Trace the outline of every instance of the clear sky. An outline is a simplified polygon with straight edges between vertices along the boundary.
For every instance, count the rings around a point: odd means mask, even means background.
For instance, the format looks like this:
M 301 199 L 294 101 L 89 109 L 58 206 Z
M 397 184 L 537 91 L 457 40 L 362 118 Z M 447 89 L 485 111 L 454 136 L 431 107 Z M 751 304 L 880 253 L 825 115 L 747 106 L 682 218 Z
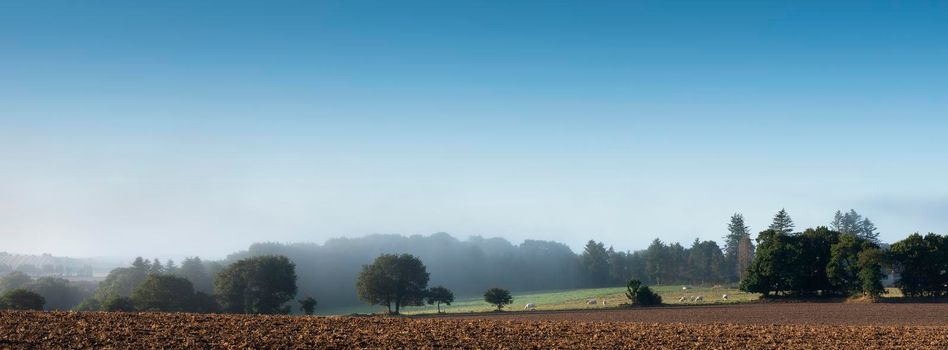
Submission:
M 563 241 L 577 250 L 591 237 L 623 250 L 644 248 L 653 237 L 688 243 L 695 238 L 721 240 L 731 213 L 744 212 L 754 233 L 765 228 L 775 211 L 785 206 L 801 228 L 829 223 L 835 210 L 853 208 L 877 222 L 883 241 L 895 241 L 914 231 L 948 233 L 948 3 L 941 1 L 698 1 L 690 3 L 671 1 L 330 1 L 29 1 L 0 1 L 0 251 L 70 255 L 201 255 L 217 258 L 257 241 L 320 242 L 331 237 L 386 233 L 502 236 L 516 243 L 529 238 Z

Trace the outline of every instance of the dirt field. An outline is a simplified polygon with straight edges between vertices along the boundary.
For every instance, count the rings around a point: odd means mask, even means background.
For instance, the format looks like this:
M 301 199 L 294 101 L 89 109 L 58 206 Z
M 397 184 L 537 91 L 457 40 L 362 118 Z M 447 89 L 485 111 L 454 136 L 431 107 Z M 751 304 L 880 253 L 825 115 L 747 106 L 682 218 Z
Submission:
M 0 312 L 0 348 L 253 348 L 608 348 L 642 348 L 760 349 L 765 348 L 838 349 L 948 349 L 948 325 L 939 320 L 944 314 L 927 318 L 930 324 L 913 326 L 873 325 L 764 324 L 669 323 L 668 319 L 652 324 L 657 312 L 673 313 L 689 311 L 696 315 L 709 313 L 706 308 L 683 308 L 679 310 L 637 310 L 624 312 L 649 320 L 645 323 L 586 321 L 620 321 L 618 311 L 532 314 L 528 315 L 456 318 L 320 317 L 218 315 L 144 313 L 78 313 Z M 939 306 L 908 305 L 906 309 L 887 309 L 896 312 L 943 312 Z M 884 312 L 884 309 L 872 309 L 869 313 Z M 787 310 L 777 309 L 772 313 L 779 313 Z M 808 308 L 812 305 L 791 305 Z M 843 310 L 818 315 L 835 314 Z M 903 315 L 895 319 L 909 319 Z
M 926 325 L 948 327 L 948 303 L 886 303 L 864 304 L 826 303 L 763 303 L 759 304 L 642 308 L 630 310 L 574 311 L 552 311 L 433 316 L 443 318 L 485 318 L 507 320 L 562 320 L 596 322 L 694 323 L 719 323 L 767 325 L 772 324 L 872 325 Z

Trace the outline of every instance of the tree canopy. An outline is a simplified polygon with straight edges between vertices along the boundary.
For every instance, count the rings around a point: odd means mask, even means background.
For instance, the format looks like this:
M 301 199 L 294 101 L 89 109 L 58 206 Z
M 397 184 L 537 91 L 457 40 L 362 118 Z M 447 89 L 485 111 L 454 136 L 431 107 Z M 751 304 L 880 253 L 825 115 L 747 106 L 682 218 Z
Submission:
M 452 291 L 442 286 L 435 286 L 437 287 L 430 288 L 427 293 L 426 298 L 427 303 L 430 305 L 436 304 L 438 313 L 442 312 L 440 308 L 441 304 L 450 305 L 454 300 L 454 295 Z
M 286 256 L 258 256 L 237 261 L 223 269 L 219 274 L 215 282 L 215 290 L 221 305 L 222 311 L 232 313 L 289 314 L 290 306 L 285 304 L 294 298 L 297 292 L 295 266 Z
M 372 264 L 364 265 L 356 283 L 359 298 L 371 304 L 387 306 L 389 312 L 399 314 L 402 306 L 422 306 L 424 301 L 429 275 L 425 266 L 420 259 L 410 254 L 383 254 L 375 259 Z
M 41 295 L 27 290 L 17 288 L 19 289 L 9 289 L 0 296 L 0 309 L 23 310 L 43 310 L 46 301 Z
M 184 278 L 168 274 L 150 273 L 142 283 L 133 292 L 131 296 L 131 301 L 137 310 L 146 311 L 160 311 L 175 312 L 190 311 L 192 306 L 194 295 L 193 287 L 190 281 Z
M 499 288 L 491 288 L 484 292 L 484 300 L 488 303 L 496 306 L 497 310 L 501 310 L 506 305 L 512 304 L 513 298 L 508 290 Z

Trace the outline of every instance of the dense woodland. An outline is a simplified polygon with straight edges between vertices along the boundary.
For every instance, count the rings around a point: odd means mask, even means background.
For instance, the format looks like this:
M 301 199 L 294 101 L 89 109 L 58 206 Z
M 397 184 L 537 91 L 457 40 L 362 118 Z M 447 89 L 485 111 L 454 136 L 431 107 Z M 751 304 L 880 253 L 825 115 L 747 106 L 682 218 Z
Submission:
M 283 313 L 316 307 L 331 309 L 361 304 L 356 279 L 374 259 L 387 254 L 409 254 L 423 263 L 426 284 L 444 286 L 460 296 L 478 295 L 488 288 L 499 286 L 512 291 L 529 291 L 624 286 L 631 278 L 650 285 L 673 284 L 706 285 L 725 284 L 768 295 L 835 296 L 882 293 L 881 279 L 891 270 L 899 277 L 895 283 L 909 296 L 948 296 L 948 236 L 914 234 L 890 247 L 877 241 L 878 232 L 870 220 L 853 211 L 836 213 L 829 226 L 796 232 L 790 215 L 781 209 L 770 226 L 753 240 L 741 214 L 732 215 L 722 244 L 696 239 L 687 246 L 654 239 L 646 249 L 632 252 L 617 251 L 603 242 L 590 240 L 579 255 L 562 243 L 530 240 L 515 245 L 504 239 L 474 237 L 461 241 L 443 232 L 427 236 L 373 235 L 357 238 L 332 239 L 323 244 L 258 243 L 221 261 L 203 261 L 195 256 L 179 263 L 138 258 L 128 267 L 116 268 L 97 286 L 55 277 L 34 278 L 17 270 L 0 279 L 0 292 L 29 291 L 45 298 L 45 309 L 112 310 L 154 310 L 251 313 Z M 166 295 L 177 295 L 179 300 L 168 303 Z

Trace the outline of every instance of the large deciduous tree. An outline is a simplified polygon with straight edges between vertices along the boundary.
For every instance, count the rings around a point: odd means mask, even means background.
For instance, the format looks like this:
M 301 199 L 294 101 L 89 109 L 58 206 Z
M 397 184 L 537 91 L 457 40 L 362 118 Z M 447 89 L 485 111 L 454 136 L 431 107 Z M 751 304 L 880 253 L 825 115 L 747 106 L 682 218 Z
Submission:
M 9 289 L 0 296 L 0 309 L 25 310 L 42 310 L 46 301 L 42 296 L 34 292 L 23 289 Z
M 372 264 L 364 265 L 356 283 L 358 295 L 362 300 L 375 305 L 383 305 L 387 307 L 389 312 L 398 314 L 403 306 L 419 306 L 423 305 L 426 290 L 429 279 L 429 274 L 424 264 L 416 257 L 410 254 L 383 254 L 375 259 Z
M 294 298 L 297 292 L 295 264 L 284 256 L 258 256 L 237 261 L 223 269 L 219 274 L 215 282 L 215 291 L 224 312 L 233 313 L 286 314 L 290 313 L 290 306 L 285 304 Z
M 168 274 L 162 274 L 150 273 L 142 283 L 133 292 L 131 296 L 131 301 L 137 310 L 146 311 L 156 311 L 175 312 L 190 311 L 194 297 L 193 287 L 190 281 L 184 278 Z
M 915 233 L 900 241 L 892 244 L 888 253 L 888 258 L 899 276 L 895 284 L 905 295 L 914 297 L 927 296 L 941 296 L 948 295 L 948 235 L 939 235 L 931 233 L 924 236 Z

